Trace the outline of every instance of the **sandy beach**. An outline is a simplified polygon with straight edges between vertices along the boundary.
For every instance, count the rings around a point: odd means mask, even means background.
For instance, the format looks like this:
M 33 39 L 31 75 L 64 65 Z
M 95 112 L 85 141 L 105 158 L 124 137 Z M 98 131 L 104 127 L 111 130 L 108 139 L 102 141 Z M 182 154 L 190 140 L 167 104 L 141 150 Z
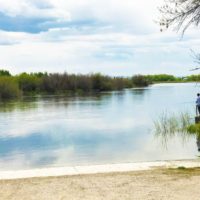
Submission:
M 178 168 L 171 168 L 155 167 L 154 169 L 128 172 L 121 172 L 78 175 L 64 176 L 54 177 L 32 178 L 9 180 L 0 180 L 0 199 L 3 200 L 78 200 L 82 199 L 87 200 L 141 200 L 186 200 L 190 199 L 195 200 L 199 200 L 200 194 L 200 168 L 187 168 L 178 166 Z

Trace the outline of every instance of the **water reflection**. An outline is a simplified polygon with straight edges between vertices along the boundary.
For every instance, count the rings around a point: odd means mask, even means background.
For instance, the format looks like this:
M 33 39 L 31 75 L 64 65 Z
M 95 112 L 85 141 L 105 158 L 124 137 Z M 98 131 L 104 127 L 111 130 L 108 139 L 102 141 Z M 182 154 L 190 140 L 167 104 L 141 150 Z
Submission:
M 37 102 L 35 102 L 32 100 L 28 101 L 16 101 L 4 102 L 0 102 L 0 111 L 1 113 L 4 112 L 21 111 L 19 110 L 23 111 L 32 109 L 36 109 L 38 107 L 36 103 Z
M 70 103 L 71 104 L 80 104 L 89 103 L 98 105 L 109 101 L 110 97 L 111 99 L 113 95 L 119 96 L 123 96 L 124 92 L 119 91 L 119 92 L 106 93 L 94 94 L 96 93 L 86 95 L 78 96 L 74 96 L 54 95 L 48 95 L 36 96 L 30 97 L 32 96 L 25 97 L 22 99 L 18 101 L 0 102 L 0 112 L 24 111 L 32 109 L 36 109 L 42 105 L 43 106 L 51 107 L 52 106 L 66 106 Z
M 191 101 L 196 94 L 195 87 L 191 84 L 187 84 L 182 87 L 183 94 L 176 95 L 180 90 L 175 85 L 167 86 L 166 90 L 168 94 L 175 94 L 169 98 L 162 98 L 165 93 L 165 87 L 154 87 L 116 92 L 104 93 L 100 95 L 80 96 L 51 96 L 35 97 L 34 99 L 26 98 L 22 101 L 5 104 L 0 104 L 0 170 L 7 169 L 16 169 L 51 166 L 66 166 L 86 164 L 95 164 L 157 160 L 170 159 L 175 159 L 194 158 L 196 153 L 195 142 L 192 138 L 186 146 L 182 146 L 182 142 L 177 138 L 170 143 L 169 146 L 176 146 L 176 151 L 173 149 L 163 150 L 162 146 L 154 137 L 151 131 L 153 124 L 153 119 L 164 109 L 180 110 L 185 108 L 186 104 L 177 104 L 183 100 Z M 187 105 L 190 110 L 193 105 L 187 104 Z

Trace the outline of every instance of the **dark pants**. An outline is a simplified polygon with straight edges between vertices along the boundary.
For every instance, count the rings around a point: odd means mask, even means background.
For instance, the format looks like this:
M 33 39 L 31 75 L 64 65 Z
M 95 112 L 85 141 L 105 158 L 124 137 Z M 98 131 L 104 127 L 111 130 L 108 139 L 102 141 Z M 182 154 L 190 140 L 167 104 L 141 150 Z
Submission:
M 196 114 L 200 114 L 200 105 L 197 105 L 197 109 L 198 113 Z

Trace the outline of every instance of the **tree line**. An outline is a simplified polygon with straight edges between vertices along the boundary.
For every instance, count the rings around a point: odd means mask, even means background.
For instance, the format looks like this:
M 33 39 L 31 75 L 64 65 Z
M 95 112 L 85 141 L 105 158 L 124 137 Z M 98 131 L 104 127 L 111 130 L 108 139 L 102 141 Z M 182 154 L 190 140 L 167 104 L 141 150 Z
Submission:
M 132 77 L 113 77 L 105 75 L 98 73 L 85 75 L 81 74 L 56 73 L 44 73 L 40 72 L 36 73 L 23 73 L 16 75 L 11 75 L 10 71 L 4 70 L 0 70 L 0 99 L 6 99 L 15 98 L 19 97 L 23 95 L 34 94 L 77 94 L 93 92 L 97 92 L 118 90 L 122 90 L 126 88 L 139 87 L 147 86 L 151 83 L 144 76 L 140 75 L 136 75 Z
M 127 88 L 140 87 L 144 87 L 154 83 L 171 82 L 179 82 L 200 81 L 200 75 L 193 75 L 185 77 L 178 77 L 171 75 L 166 74 L 148 75 L 135 75 L 131 77 L 114 77 L 103 75 L 99 73 L 83 75 L 83 74 L 54 73 L 41 72 L 35 73 L 23 73 L 16 75 L 11 75 L 10 71 L 4 70 L 0 70 L 0 99 L 8 99 L 15 98 L 19 97 L 23 95 L 48 94 L 81 94 L 85 93 L 98 92 L 120 90 Z

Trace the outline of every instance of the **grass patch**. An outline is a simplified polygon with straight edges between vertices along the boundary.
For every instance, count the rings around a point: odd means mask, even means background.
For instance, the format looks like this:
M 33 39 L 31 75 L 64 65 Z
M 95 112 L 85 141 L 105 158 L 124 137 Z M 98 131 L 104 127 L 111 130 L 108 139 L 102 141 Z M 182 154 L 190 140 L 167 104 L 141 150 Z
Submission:
M 175 175 L 173 174 L 182 175 L 191 175 L 189 176 L 194 175 L 200 175 L 200 169 L 199 167 L 191 168 L 187 168 L 183 166 L 182 166 L 175 168 L 171 168 L 167 169 L 164 173 L 168 175 Z
M 183 166 L 180 166 L 176 169 L 181 170 L 186 170 L 187 168 Z

